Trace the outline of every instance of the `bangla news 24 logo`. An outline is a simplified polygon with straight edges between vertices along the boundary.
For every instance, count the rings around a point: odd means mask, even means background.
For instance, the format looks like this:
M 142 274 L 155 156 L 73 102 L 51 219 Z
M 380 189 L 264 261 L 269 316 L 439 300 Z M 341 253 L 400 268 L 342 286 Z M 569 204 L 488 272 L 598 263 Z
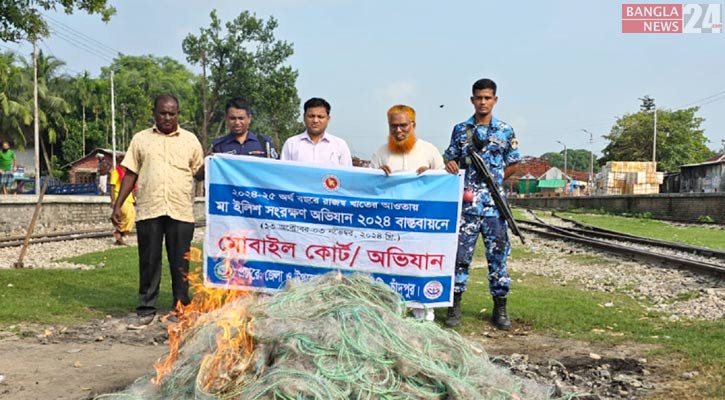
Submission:
M 622 4 L 622 33 L 722 33 L 722 4 Z

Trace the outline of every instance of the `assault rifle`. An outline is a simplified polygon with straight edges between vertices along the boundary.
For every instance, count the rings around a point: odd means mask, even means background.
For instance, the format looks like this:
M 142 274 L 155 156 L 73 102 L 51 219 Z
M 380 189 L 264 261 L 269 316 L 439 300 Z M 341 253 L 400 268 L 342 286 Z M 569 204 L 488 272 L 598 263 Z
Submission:
M 523 235 L 519 229 L 513 216 L 512 212 L 507 203 L 500 194 L 498 186 L 494 181 L 493 176 L 485 162 L 479 154 L 475 151 L 470 151 L 469 154 L 470 163 L 478 173 L 479 178 L 488 188 L 492 199 L 506 221 L 509 227 L 516 236 L 518 236 L 522 244 L 525 244 L 525 240 Z

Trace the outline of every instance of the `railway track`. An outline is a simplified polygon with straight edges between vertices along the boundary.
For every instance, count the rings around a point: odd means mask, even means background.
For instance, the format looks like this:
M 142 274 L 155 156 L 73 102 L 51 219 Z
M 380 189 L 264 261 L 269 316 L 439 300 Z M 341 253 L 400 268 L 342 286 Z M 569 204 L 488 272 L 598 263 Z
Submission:
M 36 244 L 54 242 L 93 238 L 113 237 L 113 229 L 109 223 L 109 228 L 82 230 L 71 232 L 58 232 L 40 233 L 32 235 L 28 244 Z M 15 247 L 23 245 L 26 236 L 14 236 L 10 237 L 0 238 L 0 248 Z M 198 223 L 194 226 L 197 228 L 206 226 L 202 223 Z M 135 229 L 130 233 L 135 234 Z
M 650 239 L 606 230 L 570 221 L 565 221 L 578 226 L 576 228 L 557 226 L 545 222 L 532 213 L 537 221 L 517 220 L 522 230 L 549 238 L 578 243 L 601 250 L 617 254 L 630 256 L 657 264 L 672 265 L 699 272 L 703 272 L 720 276 L 725 274 L 725 252 L 717 250 L 686 245 L 679 243 Z M 681 254 L 667 254 L 674 250 Z
M 31 236 L 29 243 L 34 244 L 80 239 L 109 237 L 113 236 L 113 231 L 112 227 L 105 229 L 85 230 L 73 232 L 57 232 L 36 234 Z M 0 248 L 21 246 L 24 242 L 25 238 L 24 236 L 13 236 L 15 237 L 0 238 Z
M 649 246 L 675 250 L 690 254 L 707 258 L 714 258 L 725 261 L 725 251 L 715 249 L 693 246 L 682 243 L 653 239 L 628 234 L 605 229 L 585 224 L 577 221 L 552 214 L 553 216 L 576 226 L 576 228 L 571 228 L 563 227 L 562 229 L 575 233 L 590 237 L 637 243 Z

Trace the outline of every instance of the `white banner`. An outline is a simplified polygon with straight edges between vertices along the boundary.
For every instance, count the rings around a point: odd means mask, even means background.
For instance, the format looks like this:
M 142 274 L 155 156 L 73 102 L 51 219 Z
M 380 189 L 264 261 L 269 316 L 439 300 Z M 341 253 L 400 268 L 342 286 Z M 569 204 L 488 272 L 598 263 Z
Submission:
M 333 271 L 366 273 L 389 285 L 407 301 L 434 306 L 445 306 L 451 304 L 463 177 L 439 171 L 429 171 L 422 175 L 412 173 L 387 175 L 377 169 L 304 164 L 252 157 L 217 154 L 206 158 L 207 226 L 204 247 L 204 268 L 205 284 L 217 287 L 235 287 L 266 291 L 279 290 L 290 279 L 308 280 L 317 275 Z

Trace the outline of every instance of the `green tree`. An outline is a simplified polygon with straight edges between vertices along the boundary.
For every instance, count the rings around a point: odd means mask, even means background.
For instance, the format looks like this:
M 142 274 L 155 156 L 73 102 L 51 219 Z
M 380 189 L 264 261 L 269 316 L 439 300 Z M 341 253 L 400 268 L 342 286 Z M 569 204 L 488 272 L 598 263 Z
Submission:
M 40 50 L 37 57 L 38 88 L 39 96 L 39 107 L 41 123 L 41 130 L 45 130 L 49 143 L 53 144 L 57 143 L 63 134 L 67 132 L 67 128 L 65 122 L 65 115 L 71 111 L 67 101 L 62 96 L 62 88 L 64 83 L 68 81 L 68 77 L 60 75 L 60 68 L 65 67 L 65 62 L 53 56 L 47 56 Z M 26 66 L 28 72 L 32 73 L 32 65 Z
M 207 99 L 201 110 L 201 143 L 206 147 L 210 131 L 215 125 L 220 132 L 224 114 L 223 106 L 231 97 L 244 97 L 252 103 L 255 115 L 251 127 L 256 133 L 272 136 L 278 146 L 282 140 L 298 132 L 299 100 L 295 84 L 298 73 L 289 66 L 283 65 L 293 53 L 292 44 L 274 39 L 274 31 L 279 23 L 272 17 L 265 21 L 246 11 L 233 20 L 223 25 L 214 10 L 210 13 L 211 23 L 208 28 L 201 28 L 198 36 L 191 34 L 184 39 L 182 47 L 190 63 L 201 66 L 204 71 L 208 71 L 208 79 L 201 84 L 202 97 Z
M 566 164 L 568 170 L 572 170 L 585 172 L 589 172 L 590 156 L 590 151 L 585 149 L 568 149 L 567 154 L 567 160 Z M 563 170 L 564 168 L 564 151 L 557 152 L 546 152 L 539 157 L 547 159 L 552 167 L 556 167 Z M 601 168 L 596 163 L 596 158 L 595 158 L 594 172 L 598 172 Z
M 695 115 L 699 107 L 694 107 L 674 111 L 662 109 L 657 109 L 657 139 L 656 158 L 658 162 L 658 171 L 677 171 L 681 165 L 702 162 L 712 154 L 711 150 L 706 146 L 707 140 L 700 126 L 704 119 Z M 653 110 L 654 100 L 646 96 L 639 112 L 620 117 L 605 138 L 609 140 L 609 144 L 604 148 L 600 163 L 613 160 L 620 161 L 651 161 L 652 157 L 653 135 L 653 112 L 647 110 Z
M 0 136 L 3 141 L 7 140 L 15 147 L 22 149 L 26 146 L 25 132 L 32 122 L 32 108 L 28 107 L 28 99 L 33 95 L 27 91 L 31 86 L 27 75 L 18 64 L 19 60 L 14 52 L 0 53 Z
M 75 140 L 69 140 L 68 143 L 77 143 L 80 145 L 70 154 L 66 154 L 66 157 L 75 160 L 86 154 L 87 120 L 87 111 L 90 107 L 93 100 L 92 93 L 94 82 L 90 77 L 88 71 L 84 71 L 83 74 L 75 78 L 70 85 L 71 92 L 69 98 L 74 106 L 74 113 L 73 126 L 69 130 L 72 136 L 76 136 Z M 80 136 L 80 140 L 77 140 L 77 136 Z
M 562 170 L 564 169 L 564 152 L 563 150 L 559 152 L 548 152 L 541 155 L 540 158 L 548 160 L 550 166 L 558 168 Z
M 180 124 L 187 129 L 196 130 L 195 113 L 199 106 L 194 88 L 198 81 L 197 77 L 178 61 L 165 57 L 119 55 L 110 67 L 104 68 L 99 78 L 91 78 L 87 72 L 74 77 L 59 72 L 64 63 L 54 57 L 48 57 L 41 51 L 38 56 L 38 79 L 41 168 L 51 171 L 79 158 L 95 147 L 111 148 L 110 71 L 115 71 L 117 145 L 122 151 L 134 132 L 147 128 L 153 123 L 152 112 L 152 101 L 155 96 L 165 93 L 175 94 L 180 100 L 181 110 Z M 32 63 L 13 53 L 0 53 L 0 137 L 21 148 L 33 143 L 33 108 Z
M 53 10 L 60 8 L 68 15 L 79 9 L 90 14 L 100 14 L 103 21 L 108 22 L 116 9 L 107 5 L 107 0 L 2 0 L 0 4 L 0 40 L 5 41 L 17 42 L 24 39 L 33 39 L 37 37 L 44 37 L 48 35 L 48 27 L 44 17 L 41 12 Z
M 108 83 L 110 76 L 110 71 L 114 70 L 117 135 L 124 124 L 127 132 L 133 133 L 147 128 L 153 124 L 152 112 L 153 106 L 153 99 L 160 94 L 173 94 L 179 98 L 180 108 L 179 124 L 186 129 L 197 131 L 197 124 L 194 118 L 198 103 L 195 95 L 194 88 L 197 78 L 187 67 L 168 57 L 119 55 L 114 61 L 111 66 L 102 70 L 101 79 Z M 120 104 L 124 104 L 125 113 L 121 113 Z M 110 99 L 107 112 L 110 118 Z
M 55 147 L 64 137 L 68 130 L 65 118 L 72 108 L 62 96 L 62 87 L 69 78 L 60 75 L 60 69 L 66 63 L 52 56 L 47 56 L 40 50 L 37 57 L 38 97 L 38 107 L 39 127 L 41 151 L 46 162 L 46 166 L 50 172 L 62 163 L 62 158 L 56 155 Z M 28 82 L 32 81 L 33 71 L 33 64 L 22 59 Z M 32 126 L 25 128 L 26 138 L 33 138 Z M 27 107 L 32 110 L 32 94 L 29 98 Z M 53 163 L 54 155 L 58 162 Z
M 106 147 L 103 120 L 106 120 L 105 111 L 108 107 L 103 108 L 100 102 L 107 100 L 108 96 L 102 96 L 98 87 L 103 80 L 91 78 L 86 70 L 80 75 L 70 78 L 63 90 L 62 94 L 71 107 L 71 112 L 66 117 L 67 128 L 66 136 L 62 143 L 62 159 L 67 163 L 78 159 L 96 147 Z M 104 111 L 102 119 L 94 113 L 94 109 L 98 112 Z

